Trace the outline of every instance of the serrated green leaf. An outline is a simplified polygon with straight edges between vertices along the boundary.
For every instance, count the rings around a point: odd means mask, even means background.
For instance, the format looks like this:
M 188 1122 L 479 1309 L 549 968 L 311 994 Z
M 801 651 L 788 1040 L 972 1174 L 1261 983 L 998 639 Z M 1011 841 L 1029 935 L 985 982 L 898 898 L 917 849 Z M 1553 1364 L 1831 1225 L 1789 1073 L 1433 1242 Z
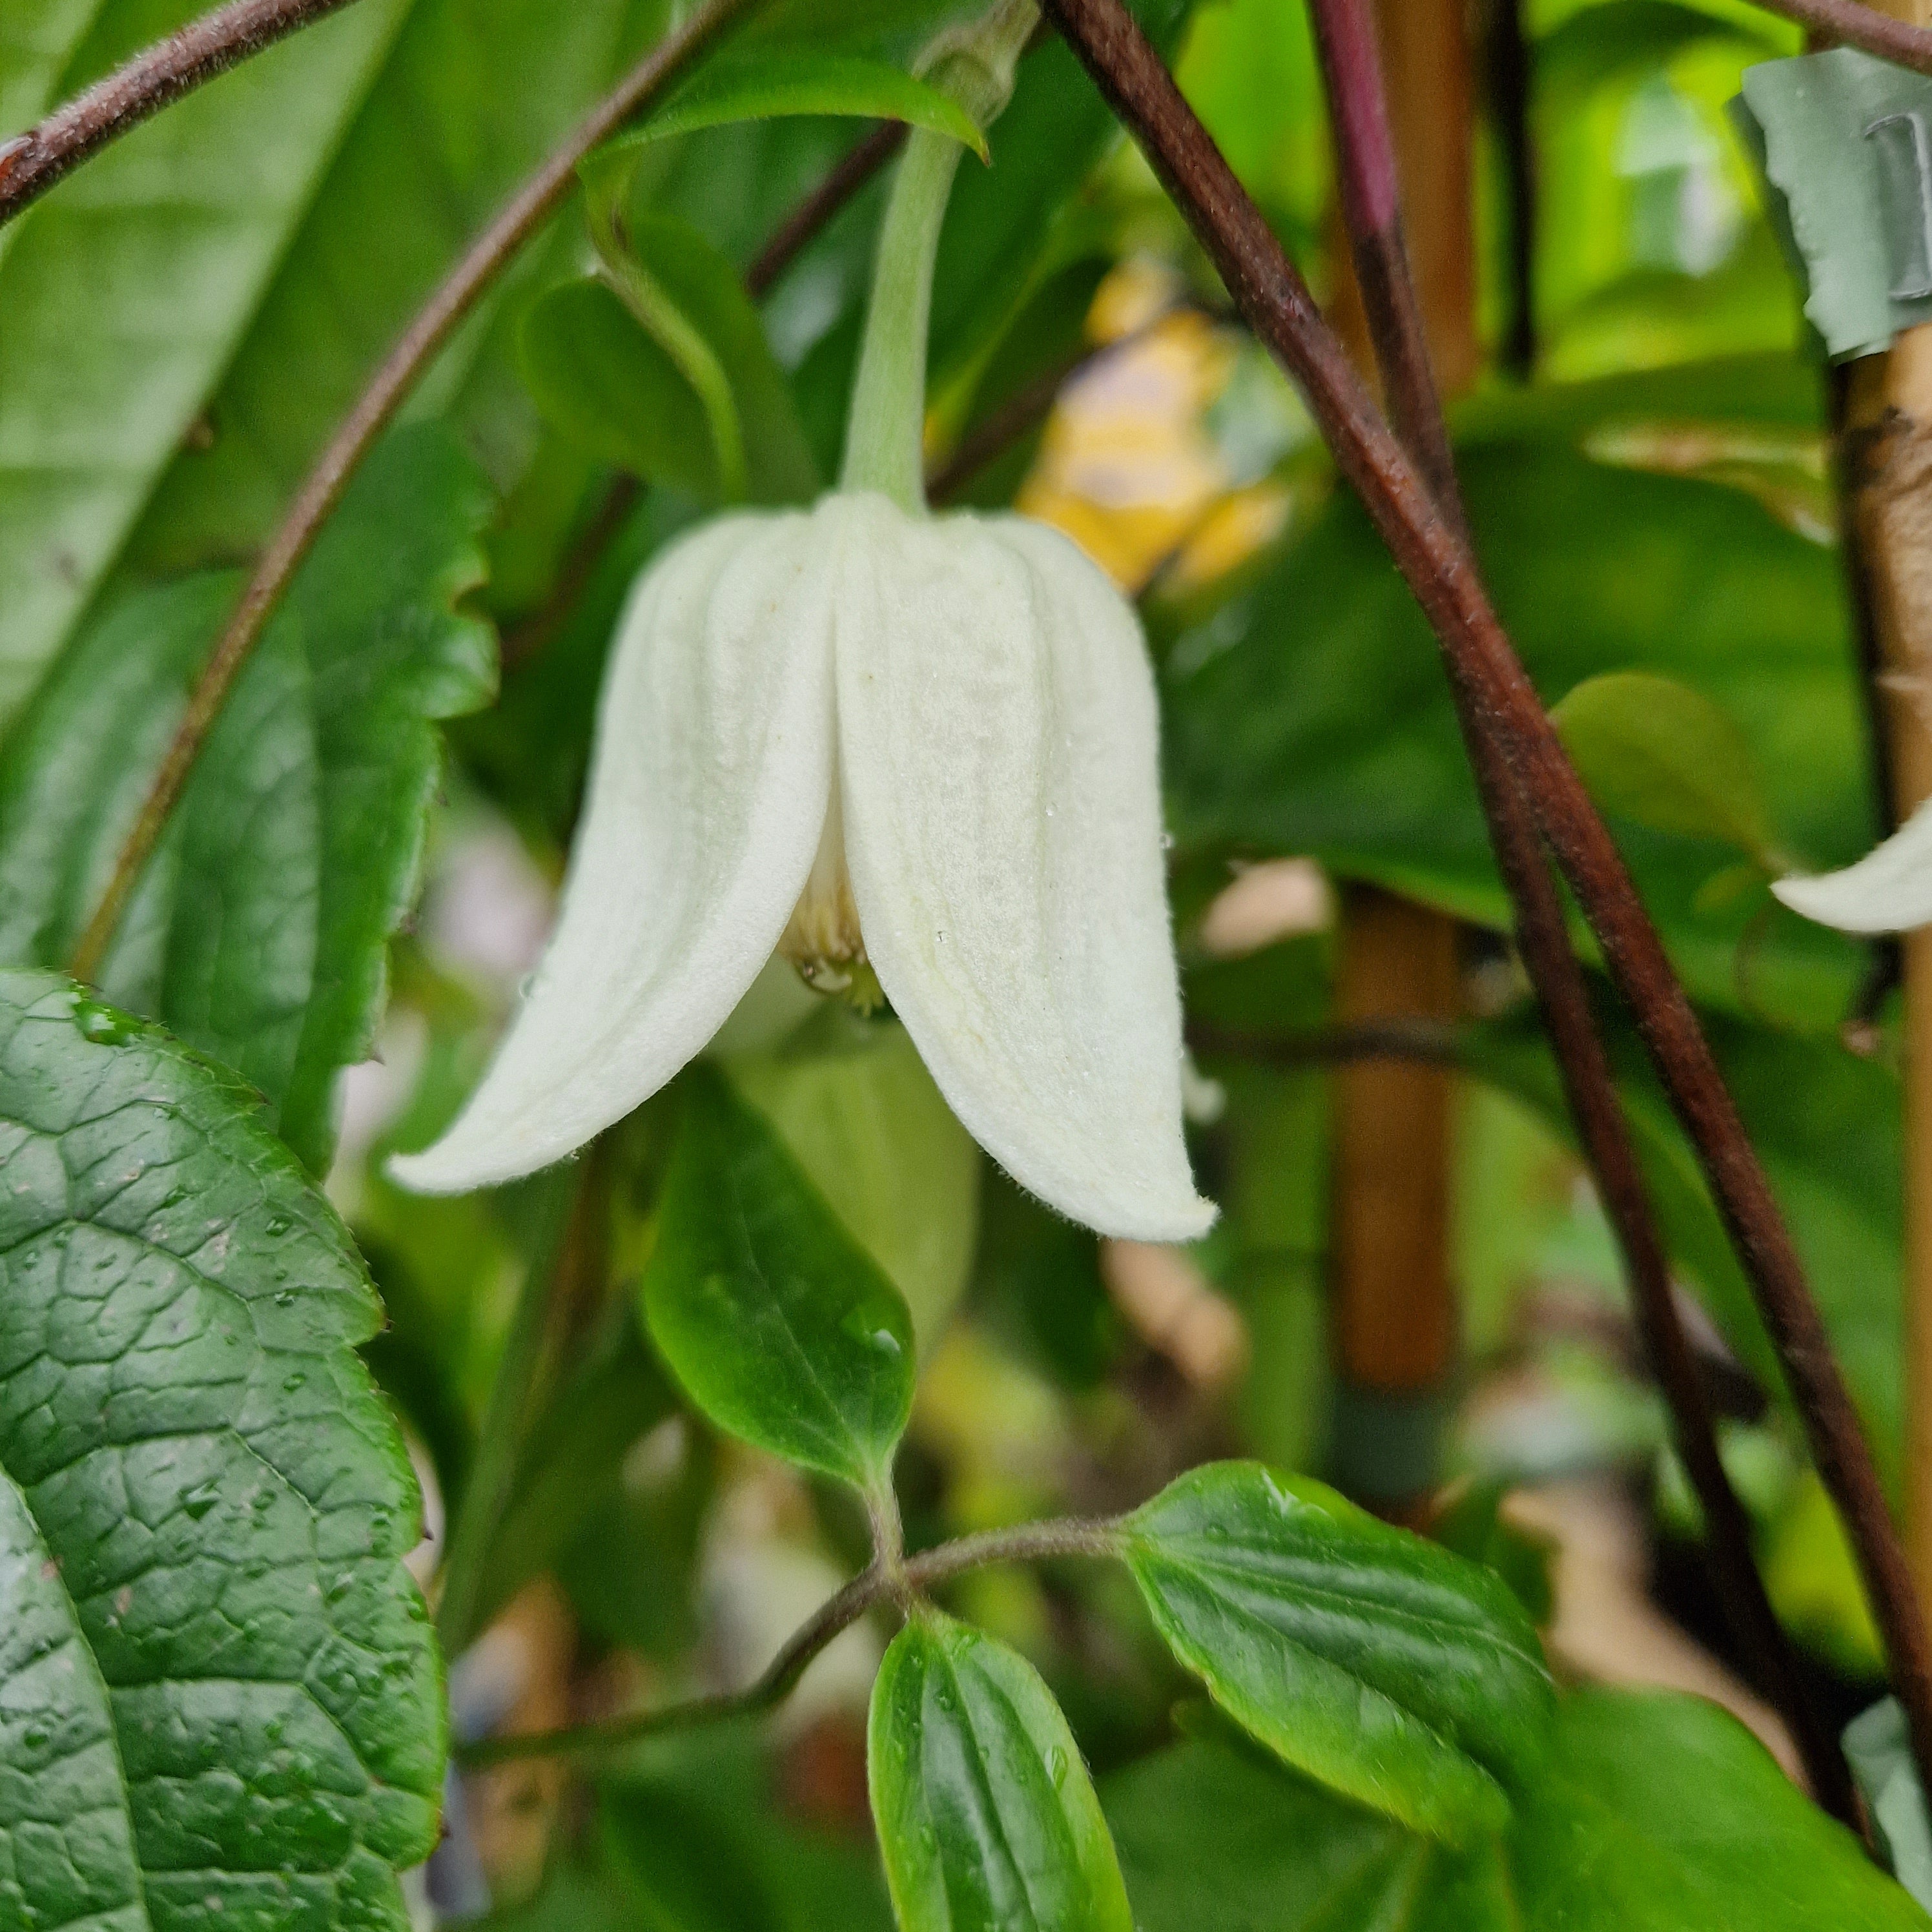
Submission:
M 708 63 L 655 113 L 601 152 L 604 157 L 634 152 L 653 140 L 737 122 L 797 116 L 852 116 L 896 120 L 952 136 L 986 159 L 986 137 L 957 101 L 904 70 L 882 61 L 798 46 L 775 46 L 723 56 Z
M 0 268 L 0 724 L 16 710 L 71 631 L 206 400 L 406 10 L 407 0 L 368 0 L 212 82 L 120 140 L 9 226 Z M 108 0 L 48 91 L 57 95 L 202 10 L 199 0 Z
M 444 1748 L 440 1670 L 423 1604 L 400 1560 L 419 1534 L 419 1498 L 398 1433 L 353 1349 L 378 1327 L 376 1298 L 339 1222 L 265 1126 L 247 1090 L 153 1028 L 94 1003 L 52 974 L 8 970 L 0 978 L 0 1923 L 164 1932 L 251 1924 L 402 1932 L 407 1924 L 394 1873 L 435 1844 Z
M 268 1097 L 277 1128 L 313 1170 L 325 1168 L 334 1137 L 334 1087 L 340 1068 L 366 1057 L 384 996 L 387 942 L 412 903 L 441 757 L 434 722 L 485 703 L 494 686 L 494 646 L 487 628 L 455 614 L 454 599 L 476 580 L 487 497 L 474 471 L 440 429 L 399 432 L 360 474 L 237 683 L 102 969 L 106 992 L 233 1066 Z M 64 962 L 91 912 L 178 718 L 186 692 L 234 602 L 236 580 L 226 574 L 198 578 L 129 598 L 70 652 L 0 753 L 0 959 L 50 966 Z
M 719 501 L 723 484 L 710 422 L 702 402 L 673 360 L 608 286 L 595 279 L 566 282 L 539 299 L 525 320 L 520 334 L 520 364 L 532 394 L 548 420 L 592 453 L 649 480 L 668 483 L 707 502 Z M 760 320 L 735 270 L 692 226 L 670 217 L 646 217 L 629 223 L 626 239 L 644 272 L 716 358 L 730 388 L 742 435 L 750 501 L 764 503 L 807 502 L 817 494 L 820 481 L 787 380 L 773 359 Z
M 1726 842 L 1769 866 L 1772 836 L 1770 815 L 1750 744 L 1729 715 L 1712 700 L 1672 678 L 1647 672 L 1617 671 L 1588 678 L 1574 687 L 1552 710 L 1552 720 L 1579 775 L 1600 807 L 1660 832 Z
M 1230 1715 L 1296 1768 L 1431 1836 L 1457 1843 L 1507 1822 L 1510 1786 L 1532 1772 L 1543 1749 L 1552 1703 L 1551 1679 L 1528 1617 L 1498 1576 L 1420 1538 L 1384 1525 L 1312 1480 L 1279 1475 L 1252 1462 L 1212 1464 L 1183 1477 L 1126 1520 L 1123 1552 L 1166 1641 Z
M 932 1611 L 920 1611 L 889 1647 L 873 1689 L 868 1732 L 868 1784 L 882 1856 L 900 1932 L 1007 1932 L 1022 1926 L 1052 1932 L 1132 1932 L 1133 1921 L 1108 1832 L 1076 1743 L 1046 1686 L 1025 1660 L 983 1634 Z
M 794 1162 L 773 1130 L 716 1075 L 701 1070 L 686 1078 L 686 1116 L 663 1189 L 656 1240 L 639 1293 L 652 1338 L 696 1405 L 723 1428 L 792 1461 L 872 1490 L 888 1482 L 892 1456 L 910 1409 L 914 1339 L 905 1301 Z

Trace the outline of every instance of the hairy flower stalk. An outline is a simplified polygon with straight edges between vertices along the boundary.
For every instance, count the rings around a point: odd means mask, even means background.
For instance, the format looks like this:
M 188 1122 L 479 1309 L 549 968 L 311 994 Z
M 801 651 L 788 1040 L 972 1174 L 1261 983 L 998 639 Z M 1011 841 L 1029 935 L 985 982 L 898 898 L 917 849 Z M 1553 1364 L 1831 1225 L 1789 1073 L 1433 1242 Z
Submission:
M 889 999 L 960 1120 L 1018 1182 L 1068 1216 L 1106 1233 L 1151 1240 L 1192 1238 L 1215 1214 L 1195 1191 L 1183 1137 L 1181 1022 L 1162 862 L 1155 692 L 1137 617 L 1107 578 L 1062 535 L 1024 517 L 928 514 L 921 483 L 921 441 L 932 262 L 960 146 L 923 130 L 909 139 L 883 227 L 839 488 L 809 511 L 725 514 L 681 538 L 643 572 L 622 617 L 602 698 L 589 794 L 556 934 L 498 1056 L 462 1115 L 436 1146 L 393 1163 L 399 1179 L 425 1192 L 454 1192 L 508 1180 L 559 1160 L 639 1105 L 706 1046 L 776 952 L 817 989 L 868 1005 Z M 1032 0 L 1000 0 L 977 24 L 934 47 L 926 72 L 985 124 L 1003 107 L 1036 12 Z

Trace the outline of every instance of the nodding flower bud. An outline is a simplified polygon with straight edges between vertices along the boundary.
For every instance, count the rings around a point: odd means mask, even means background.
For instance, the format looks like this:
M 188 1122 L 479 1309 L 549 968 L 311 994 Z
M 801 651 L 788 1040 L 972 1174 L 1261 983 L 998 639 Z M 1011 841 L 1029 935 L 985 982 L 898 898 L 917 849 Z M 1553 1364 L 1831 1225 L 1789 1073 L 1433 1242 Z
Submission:
M 1136 614 L 1112 583 L 1062 535 L 1020 516 L 911 516 L 877 494 L 835 493 L 810 512 L 730 515 L 670 547 L 639 580 L 622 622 L 601 709 L 593 771 L 556 933 L 496 1060 L 460 1119 L 436 1147 L 394 1163 L 400 1179 L 430 1192 L 498 1183 L 556 1160 L 635 1107 L 704 1048 L 775 951 L 795 962 L 811 984 L 867 1003 L 883 990 L 963 1124 L 1020 1183 L 1070 1216 L 1108 1234 L 1158 1240 L 1198 1236 L 1215 1210 L 1195 1192 L 1182 1132 L 1183 1056 L 1176 971 L 1166 896 L 1154 683 Z

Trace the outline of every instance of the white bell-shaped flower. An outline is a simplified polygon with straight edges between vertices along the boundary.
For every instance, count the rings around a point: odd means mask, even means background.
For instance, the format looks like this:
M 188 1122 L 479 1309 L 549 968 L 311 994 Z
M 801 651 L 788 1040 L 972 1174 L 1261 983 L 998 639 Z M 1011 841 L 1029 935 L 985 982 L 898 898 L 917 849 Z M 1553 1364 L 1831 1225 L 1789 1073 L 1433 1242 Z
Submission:
M 1932 923 L 1932 803 L 1927 803 L 1864 858 L 1837 872 L 1821 875 L 1790 877 L 1778 882 L 1772 889 L 1781 902 L 1809 919 L 1844 931 L 1863 934 L 1896 933 Z
M 399 1179 L 422 1191 L 458 1192 L 524 1174 L 562 1157 L 636 1107 L 705 1047 L 776 950 L 826 988 L 872 972 L 963 1124 L 1018 1181 L 1069 1216 L 1108 1234 L 1157 1241 L 1198 1236 L 1215 1212 L 1195 1191 L 1183 1138 L 1181 1020 L 1165 886 L 1154 687 L 1136 616 L 1112 583 L 1064 536 L 1022 516 L 911 515 L 879 494 L 846 492 L 805 512 L 727 515 L 676 542 L 639 580 L 621 622 L 602 700 L 590 789 L 554 937 L 495 1062 L 460 1118 L 435 1147 L 394 1163 Z

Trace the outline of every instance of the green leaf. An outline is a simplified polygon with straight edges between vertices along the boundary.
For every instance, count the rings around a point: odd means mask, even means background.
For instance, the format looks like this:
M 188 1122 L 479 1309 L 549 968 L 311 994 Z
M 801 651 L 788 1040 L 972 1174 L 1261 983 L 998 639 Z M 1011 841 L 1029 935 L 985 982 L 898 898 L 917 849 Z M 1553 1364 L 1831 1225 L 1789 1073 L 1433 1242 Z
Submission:
M 1502 1826 L 1510 1812 L 1504 1786 L 1516 1786 L 1534 1770 L 1544 1747 L 1552 1699 L 1550 1678 L 1529 1621 L 1501 1578 L 1420 1538 L 1382 1524 L 1312 1480 L 1279 1475 L 1252 1462 L 1212 1464 L 1183 1477 L 1126 1520 L 1124 1553 L 1165 1640 L 1223 1708 L 1283 1759 L 1323 1782 L 1426 1833 L 1454 1842 Z
M 1574 1926 L 1580 1932 L 1651 1924 L 1706 1932 L 1769 1932 L 1840 1926 L 1876 1932 L 1932 1924 L 1905 1893 L 1866 1861 L 1850 1833 L 1824 1816 L 1792 1786 L 1756 1740 L 1732 1718 L 1698 1698 L 1592 1691 L 1567 1699 L 1556 1749 L 1508 1850 L 1514 1886 L 1529 1926 Z
M 1862 855 L 1874 841 L 1874 798 L 1839 562 L 1832 551 L 1779 524 L 1742 492 L 1712 482 L 1614 469 L 1548 443 L 1509 442 L 1468 450 L 1461 470 L 1488 586 L 1546 702 L 1605 671 L 1652 670 L 1683 682 L 1734 719 L 1760 772 L 1777 848 L 1821 870 Z M 1182 846 L 1299 854 L 1498 928 L 1508 918 L 1432 636 L 1352 497 L 1337 496 L 1293 538 L 1259 580 L 1175 641 L 1163 671 L 1172 823 Z M 1864 949 L 1760 901 L 1702 910 L 1694 903 L 1711 874 L 1735 857 L 1727 846 L 1627 826 L 1618 841 L 1681 975 L 1700 1003 L 1823 1030 L 1835 1028 L 1864 970 Z
M 436 1843 L 444 1748 L 440 1670 L 423 1604 L 400 1560 L 419 1535 L 419 1498 L 398 1432 L 353 1350 L 379 1326 L 376 1298 L 340 1222 L 261 1122 L 256 1102 L 238 1082 L 148 1027 L 49 974 L 5 970 L 0 979 L 0 1923 L 181 1932 L 223 1923 L 404 1930 L 394 1868 L 420 1861 Z
M 986 136 L 970 116 L 950 97 L 886 62 L 795 46 L 774 47 L 723 56 L 708 63 L 644 123 L 601 150 L 603 157 L 633 152 L 656 140 L 733 122 L 791 116 L 855 116 L 896 120 L 952 136 L 986 160 Z
M 353 484 L 236 685 L 102 969 L 106 992 L 233 1066 L 269 1098 L 277 1128 L 314 1171 L 326 1168 L 334 1137 L 334 1088 L 339 1070 L 367 1056 L 384 997 L 387 942 L 414 902 L 427 816 L 441 772 L 436 720 L 485 703 L 494 686 L 494 648 L 487 628 L 455 614 L 454 600 L 477 580 L 486 497 L 472 470 L 442 431 L 425 426 L 393 436 Z M 0 753 L 0 958 L 52 966 L 64 962 L 92 910 L 178 718 L 184 694 L 235 601 L 234 579 L 202 576 L 130 598 L 78 642 Z
M 921 1354 L 928 1357 L 968 1283 L 976 1238 L 982 1164 L 976 1147 L 946 1104 L 902 1026 L 873 1022 L 838 1028 L 831 1050 L 814 1052 L 790 1046 L 775 1053 L 733 1056 L 728 1066 L 733 1084 L 774 1124 L 803 1172 L 906 1298 Z M 826 1005 L 808 1026 L 844 1019 L 843 1010 Z
M 535 304 L 520 334 L 520 365 L 532 395 L 548 420 L 591 453 L 649 480 L 668 483 L 711 503 L 724 495 L 719 460 L 704 404 L 674 362 L 609 286 L 595 278 L 562 284 Z M 652 217 L 630 223 L 627 237 L 637 260 L 665 298 L 716 357 L 730 386 L 743 436 L 751 500 L 764 503 L 804 502 L 817 494 L 820 481 L 787 380 L 773 359 L 760 321 L 734 268 L 694 228 L 673 218 Z
M 583 112 L 663 31 L 672 9 L 666 0 L 412 0 L 381 64 L 276 250 L 272 275 L 236 317 L 208 382 L 182 422 L 200 424 L 146 496 L 146 513 L 128 543 L 123 564 L 140 574 L 173 573 L 222 562 L 265 540 L 322 445 L 415 312 L 477 233 Z M 539 427 L 507 367 L 478 388 L 471 379 L 506 347 L 508 321 L 536 278 L 563 272 L 564 254 L 542 243 L 531 248 L 443 355 L 412 406 L 418 411 L 453 407 L 465 437 L 500 482 L 518 473 Z M 232 190 L 249 178 L 256 150 L 226 142 L 205 152 L 204 165 Z M 289 43 L 288 58 L 305 64 L 315 42 L 308 32 Z
M 1018 314 L 1046 258 L 1054 224 L 1118 132 L 1110 110 L 1063 40 L 1050 36 L 1021 62 L 1012 100 L 996 124 L 992 167 L 962 170 L 950 200 L 935 266 L 931 343 L 932 386 L 942 389 Z M 1165 53 L 1172 50 L 1192 9 L 1192 0 L 1132 0 L 1131 10 L 1150 39 Z
M 910 1412 L 914 1375 L 913 1327 L 903 1298 L 798 1168 L 773 1131 L 715 1075 L 700 1070 L 686 1081 L 686 1116 L 663 1189 L 656 1240 L 640 1292 L 648 1329 L 675 1375 L 700 1408 L 723 1428 L 789 1460 L 870 1490 L 889 1483 L 891 1458 Z
M 892 1920 L 878 1861 L 868 1840 L 844 1822 L 836 1832 L 807 1824 L 785 1790 L 793 1781 L 776 1771 L 764 1726 L 737 1724 L 657 1741 L 628 1754 L 622 1774 L 603 1780 L 598 1794 L 599 1850 L 632 1900 L 626 1932 L 887 1932 Z
M 0 125 L 10 134 L 35 122 L 52 104 L 76 48 L 99 10 L 100 0 L 0 0 L 0 44 L 7 56 L 0 66 Z
M 1004 1932 L 1020 1926 L 1067 1932 L 1132 1932 L 1133 1922 L 1108 1832 L 1076 1743 L 1051 1694 L 1029 1664 L 988 1636 L 930 1610 L 920 1611 L 890 1645 L 872 1690 L 868 1741 L 868 1782 L 882 1856 L 900 1932 Z
M 118 141 L 0 235 L 0 725 L 18 708 L 71 631 L 213 388 L 404 16 L 408 0 L 368 0 L 219 78 Z M 147 40 L 202 12 L 200 0 L 108 0 L 48 92 L 61 98 Z
M 1771 820 L 1750 745 L 1731 718 L 1716 704 L 1672 678 L 1645 672 L 1612 672 L 1588 679 L 1573 688 L 1550 714 L 1566 750 L 1599 806 L 1658 832 L 1727 842 L 1772 868 Z
M 1694 1697 L 1591 1690 L 1564 1698 L 1545 1766 L 1522 1796 L 1508 1834 L 1459 1855 L 1339 1801 L 1226 1738 L 1200 1736 L 1103 1781 L 1102 1795 L 1142 1932 L 1273 1932 L 1276 1927 L 1337 1932 L 1922 1932 L 1931 1922 L 1864 1854 L 1855 1840 L 1796 1790 L 1748 1732 L 1717 1708 Z

